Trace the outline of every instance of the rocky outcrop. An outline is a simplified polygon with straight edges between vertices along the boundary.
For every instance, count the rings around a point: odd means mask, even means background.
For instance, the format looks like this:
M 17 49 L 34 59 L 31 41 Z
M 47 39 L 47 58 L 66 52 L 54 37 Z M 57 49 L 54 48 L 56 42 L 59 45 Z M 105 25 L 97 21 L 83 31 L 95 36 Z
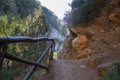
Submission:
M 118 13 L 113 13 L 109 15 L 109 20 L 115 23 L 120 23 L 120 12 Z
M 70 42 L 66 42 L 63 46 L 63 49 L 68 50 L 61 53 L 67 54 L 63 56 L 65 57 L 63 58 L 72 59 L 79 59 L 88 58 L 90 59 L 90 63 L 99 69 L 105 68 L 106 65 L 108 65 L 108 63 L 112 64 L 120 61 L 120 11 L 119 13 L 120 7 L 120 1 L 118 0 L 111 0 L 101 11 L 100 15 L 90 22 L 86 24 L 82 25 L 80 24 L 76 26 L 70 27 L 70 29 L 73 33 L 77 35 L 77 37 L 76 37 L 72 35 L 65 40 Z M 69 39 L 69 38 L 72 36 L 74 38 L 70 40 Z M 70 48 L 69 44 L 70 45 L 72 46 Z M 103 66 L 105 66 L 104 67 L 100 67 Z M 69 46 L 65 46 L 66 45 L 67 45 Z
M 72 45 L 75 50 L 79 51 L 87 47 L 88 45 L 88 40 L 86 36 L 84 35 L 79 35 L 72 41 Z
M 55 44 L 56 42 L 55 48 L 56 52 L 58 50 L 61 45 L 61 44 L 65 39 L 66 36 L 63 35 L 61 31 L 56 29 L 55 27 L 51 26 L 50 26 L 49 30 L 50 28 L 50 33 L 48 34 L 49 36 L 47 37 L 55 39 Z

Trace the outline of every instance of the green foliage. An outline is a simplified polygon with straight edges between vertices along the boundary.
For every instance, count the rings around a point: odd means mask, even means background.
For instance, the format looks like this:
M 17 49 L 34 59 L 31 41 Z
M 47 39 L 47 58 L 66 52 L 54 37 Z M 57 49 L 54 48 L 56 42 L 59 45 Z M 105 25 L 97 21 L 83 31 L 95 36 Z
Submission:
M 61 23 L 57 16 L 50 10 L 45 7 L 42 7 L 45 17 L 46 21 L 46 25 L 49 29 L 53 27 L 57 30 L 63 35 L 66 36 L 67 32 L 65 27 L 63 26 L 65 25 L 61 25 Z
M 29 15 L 31 15 L 33 18 L 35 9 L 39 9 L 41 6 L 40 2 L 36 0 L 0 0 L 0 15 L 3 15 L 8 14 L 13 16 L 18 15 L 22 18 L 24 18 L 28 16 Z
M 4 16 L 0 16 L 0 36 L 9 36 L 14 34 L 14 33 L 18 35 L 18 33 L 25 31 L 23 29 L 24 24 L 23 26 L 24 20 L 21 19 L 17 17 L 11 17 L 11 19 L 9 15 L 2 15 Z
M 4 80 L 14 80 L 14 78 L 20 76 L 20 70 L 18 68 L 14 68 L 14 71 L 13 68 L 9 68 L 9 69 L 4 71 L 3 74 L 4 75 L 6 76 L 1 79 Z M 13 76 L 14 76 L 14 77 L 13 78 Z
M 120 80 L 120 63 L 118 64 L 114 64 L 113 67 L 108 69 L 103 75 L 104 80 Z
M 9 14 L 14 14 L 14 16 L 17 12 L 17 7 L 14 1 L 15 0 L 0 0 L 0 15 Z
M 39 9 L 40 5 L 40 3 L 36 0 L 14 0 L 16 5 L 18 9 L 17 8 L 17 13 L 21 15 L 19 16 L 23 18 L 28 16 L 29 15 L 34 16 L 34 13 L 32 13 L 36 10 L 34 9 Z
M 47 26 L 50 27 L 50 26 L 54 27 L 58 30 L 60 30 L 61 25 L 59 20 L 57 16 L 51 11 L 45 7 L 41 8 L 43 9 L 44 14 L 46 18 Z
M 6 27 L 0 26 L 1 27 L 0 31 L 4 30 L 4 32 L 2 33 L 0 32 L 1 35 L 8 36 L 16 36 L 23 35 L 21 36 L 25 35 L 34 37 L 43 36 L 46 32 L 47 31 L 46 27 L 43 26 L 45 25 L 44 18 L 41 18 L 39 17 L 43 15 L 40 15 L 37 19 L 33 17 L 29 16 L 25 19 L 21 19 L 20 17 L 18 18 L 19 17 L 14 17 L 9 24 L 7 23 L 9 19 L 8 20 L 7 16 L 2 16 L 4 17 L 2 21 L 2 23 L 5 23 L 2 25 L 6 25 L 4 26 Z M 43 51 L 45 50 L 46 44 L 45 42 L 41 42 L 37 43 L 18 43 L 9 45 L 9 49 L 8 52 L 9 52 L 16 55 L 20 56 L 26 59 L 33 60 L 31 61 L 36 61 Z M 16 76 L 15 74 L 16 72 L 14 68 L 15 67 L 19 67 L 19 65 L 21 65 L 20 69 L 22 70 L 18 73 L 23 72 L 24 72 L 24 69 L 29 66 L 27 66 L 23 64 L 19 63 L 17 63 L 13 61 L 8 60 L 8 62 L 11 64 L 7 64 L 6 62 L 7 67 L 11 66 L 12 68 L 6 70 L 6 71 L 9 70 L 9 73 L 12 73 L 10 74 L 4 73 L 4 77 L 5 76 L 7 75 L 9 79 L 3 79 L 6 80 L 14 80 L 12 79 L 14 75 L 15 76 Z
M 70 22 L 67 24 L 74 25 L 72 26 L 79 24 L 83 24 L 87 23 L 93 19 L 94 19 L 97 14 L 99 13 L 100 9 L 98 2 L 98 0 L 73 0 L 72 4 L 71 5 L 72 9 L 71 13 L 67 14 L 71 16 L 66 17 L 66 20 L 70 20 L 65 22 Z
M 48 30 L 46 26 L 46 20 L 43 14 L 42 8 L 40 4 L 40 3 L 37 2 L 37 0 L 3 0 L 1 1 L 0 2 L 0 6 L 4 6 L 2 7 L 0 7 L 0 36 L 27 36 L 36 37 L 45 35 L 45 34 Z M 22 57 L 33 61 L 36 61 L 43 51 L 45 50 L 46 44 L 45 42 L 40 42 L 36 43 L 18 43 L 9 45 L 9 47 L 8 52 Z M 3 71 L 4 72 L 3 77 L 4 79 L 2 80 L 13 80 L 14 77 L 19 75 L 16 73 L 20 73 L 19 74 L 25 71 L 28 67 L 29 66 L 21 63 L 19 63 L 9 60 L 6 61 L 5 62 L 6 66 L 5 64 Z M 16 13 L 16 14 L 13 12 L 12 11 L 13 8 Z M 10 4 L 14 4 L 17 7 L 15 7 Z M 5 5 L 9 5 L 8 7 Z M 11 1 L 13 2 L 11 3 L 10 1 Z M 6 12 L 7 11 L 9 12 Z M 5 77 L 6 76 L 8 77 Z
M 0 36 L 29 36 L 33 37 L 44 36 L 48 31 L 51 27 L 54 27 L 61 32 L 64 31 L 64 34 L 66 34 L 65 30 L 66 29 L 61 27 L 60 20 L 55 16 L 53 12 L 52 12 L 46 8 L 42 8 L 40 4 L 37 0 L 0 0 Z M 11 44 L 9 45 L 8 52 L 9 52 L 16 55 L 20 56 L 26 59 L 28 59 L 32 61 L 36 61 L 41 54 L 45 49 L 47 45 L 47 43 L 43 41 L 44 42 L 30 43 L 19 43 Z M 3 63 L 6 64 L 2 67 L 4 67 L 3 72 L 4 72 L 3 77 L 4 79 L 2 80 L 13 80 L 14 77 L 19 76 L 21 77 L 20 74 L 22 74 L 22 76 L 27 72 L 29 66 L 24 64 L 15 62 L 10 60 L 7 60 Z
M 85 3 L 85 0 L 73 0 L 71 5 L 72 9 L 76 9 L 77 8 Z

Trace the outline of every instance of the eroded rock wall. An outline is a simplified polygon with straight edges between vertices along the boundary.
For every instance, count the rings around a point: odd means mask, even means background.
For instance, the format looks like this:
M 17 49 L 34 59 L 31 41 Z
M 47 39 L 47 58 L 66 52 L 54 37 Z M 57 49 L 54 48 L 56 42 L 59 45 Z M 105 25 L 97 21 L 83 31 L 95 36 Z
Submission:
M 80 25 L 70 27 L 70 31 L 75 34 L 78 36 L 75 36 L 71 34 L 70 34 L 66 40 L 66 41 L 62 47 L 59 52 L 59 58 L 74 59 L 78 59 L 89 58 L 91 63 L 98 67 L 102 65 L 111 64 L 120 61 L 120 1 L 118 0 L 110 0 L 109 4 L 105 5 L 105 6 L 101 11 L 100 15 L 95 18 L 95 19 L 88 23 L 83 25 L 78 24 Z

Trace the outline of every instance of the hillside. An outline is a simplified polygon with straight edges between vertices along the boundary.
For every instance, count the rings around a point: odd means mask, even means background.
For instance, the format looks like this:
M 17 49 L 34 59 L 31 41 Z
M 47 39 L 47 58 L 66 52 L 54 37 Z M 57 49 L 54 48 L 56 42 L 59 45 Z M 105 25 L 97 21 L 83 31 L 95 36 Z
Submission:
M 56 42 L 56 47 L 55 45 L 56 52 L 64 40 L 65 36 L 65 35 L 61 32 L 66 31 L 64 27 L 64 31 L 63 28 L 58 18 L 53 12 L 46 8 L 41 5 L 40 1 L 36 0 L 1 0 L 0 3 L 0 37 L 3 36 L 20 36 L 39 37 L 43 37 L 54 38 Z M 8 48 L 8 52 L 12 53 L 11 54 L 19 56 L 19 57 L 33 61 L 36 61 L 47 47 L 48 42 L 41 41 L 43 42 L 33 43 L 34 42 L 28 43 L 18 43 L 10 44 Z M 20 79 L 24 76 L 29 69 L 29 65 L 24 64 L 20 63 L 7 59 L 4 60 L 4 65 L 2 69 L 3 70 L 0 70 L 0 80 L 13 80 L 17 77 Z M 37 76 L 33 76 L 34 79 Z M 0 69 L 2 65 L 0 64 Z M 0 49 L 0 54 L 1 52 L 1 48 Z M 47 11 L 49 12 L 45 12 L 45 10 Z M 17 67 L 21 65 L 21 67 Z M 54 19 L 54 23 L 53 21 Z M 1 43 L 0 46 L 1 47 Z M 1 55 L 0 58 L 1 59 Z M 61 39 L 62 38 L 64 39 Z M 1 63 L 2 61 L 0 62 Z
M 81 22 L 81 20 L 80 21 L 78 25 L 78 23 L 74 25 L 69 24 L 69 20 L 68 22 L 70 33 L 70 34 L 64 43 L 64 44 L 60 50 L 59 51 L 59 58 L 72 59 L 89 59 L 91 65 L 95 66 L 100 74 L 103 74 L 108 68 L 109 67 L 115 65 L 113 64 L 118 64 L 120 61 L 120 1 L 118 0 L 109 0 L 111 1 L 103 0 L 99 0 L 99 3 L 101 7 L 99 12 L 96 17 L 94 17 L 88 21 L 86 22 Z M 83 21 L 87 19 L 82 20 Z M 77 2 L 76 5 L 77 7 Z M 81 17 L 79 18 L 81 19 Z M 111 73 L 110 71 L 109 73 Z M 116 80 L 118 80 L 117 78 Z M 75 21 L 74 22 L 75 24 Z

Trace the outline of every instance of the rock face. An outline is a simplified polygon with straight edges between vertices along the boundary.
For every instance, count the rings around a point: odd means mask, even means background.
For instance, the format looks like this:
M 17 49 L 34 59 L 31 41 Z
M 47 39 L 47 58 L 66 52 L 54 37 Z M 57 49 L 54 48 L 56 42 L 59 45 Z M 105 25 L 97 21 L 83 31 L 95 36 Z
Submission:
M 52 38 L 59 39 L 59 41 L 64 41 L 65 39 L 65 37 L 60 31 L 53 27 L 50 27 L 51 34 L 50 32 L 49 37 Z
M 78 51 L 83 49 L 87 47 L 88 45 L 88 40 L 86 36 L 84 35 L 79 35 L 72 41 L 72 45 L 74 49 Z
M 60 52 L 58 53 L 64 53 L 64 55 L 60 54 L 62 55 L 62 58 L 71 59 L 78 59 L 89 58 L 91 63 L 92 64 L 97 67 L 102 66 L 106 67 L 106 64 L 111 63 L 109 64 L 115 63 L 120 61 L 120 1 L 118 0 L 110 0 L 109 4 L 106 5 L 101 11 L 100 15 L 90 22 L 84 25 L 79 25 L 71 27 L 70 26 L 70 31 L 73 31 L 71 32 L 75 34 L 78 36 L 69 35 L 69 36 L 66 40 L 66 41 L 63 46 Z M 69 40 L 71 36 L 72 38 L 73 39 Z M 61 51 L 64 49 L 64 52 Z
M 50 27 L 50 33 L 48 34 L 49 36 L 49 38 L 51 38 L 55 39 L 55 44 L 56 42 L 55 49 L 57 51 L 61 45 L 61 41 L 62 43 L 64 41 L 66 36 L 63 35 L 60 31 L 53 27 Z
M 109 20 L 110 20 L 115 23 L 120 23 L 120 13 L 114 13 L 109 16 Z
M 66 36 L 65 36 L 58 30 L 54 27 L 50 27 L 49 30 L 50 28 L 50 33 L 48 34 L 49 36 L 49 38 L 51 38 L 55 39 L 56 44 L 55 47 L 56 52 L 57 51 L 61 45 L 61 41 L 62 43 L 64 41 Z

